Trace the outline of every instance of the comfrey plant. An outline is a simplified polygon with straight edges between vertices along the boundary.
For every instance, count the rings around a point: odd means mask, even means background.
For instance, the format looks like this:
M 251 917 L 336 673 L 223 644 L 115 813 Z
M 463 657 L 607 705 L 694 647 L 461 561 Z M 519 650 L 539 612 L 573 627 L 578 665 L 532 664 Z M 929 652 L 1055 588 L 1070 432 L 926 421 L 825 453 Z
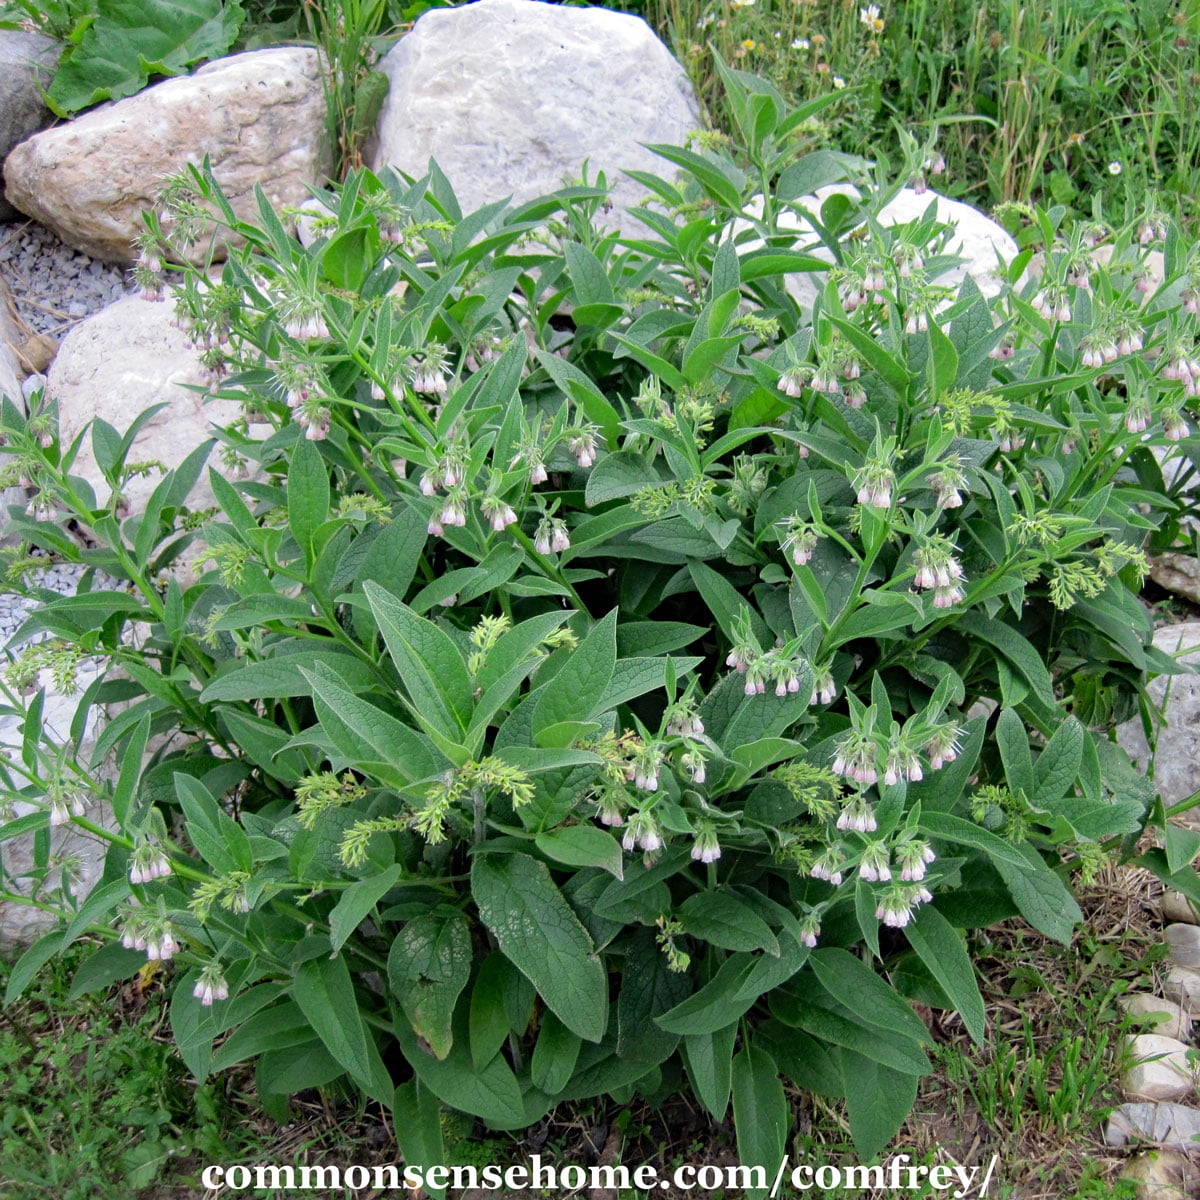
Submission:
M 37 834 L 36 903 L 50 903 L 47 824 L 67 820 L 111 843 L 103 882 L 13 972 L 18 992 L 39 964 L 85 933 L 103 940 L 76 986 L 97 987 L 163 960 L 178 1048 L 197 1077 L 254 1059 L 263 1103 L 282 1114 L 289 1093 L 339 1080 L 394 1108 L 403 1152 L 412 1162 L 440 1161 L 439 1101 L 503 1129 L 531 1124 L 558 1102 L 596 1096 L 661 1098 L 684 1087 L 717 1119 L 733 1104 L 743 1161 L 777 1164 L 789 1128 L 782 1080 L 845 1099 L 859 1151 L 877 1153 L 910 1110 L 930 1037 L 909 1000 L 955 1011 L 976 1040 L 987 1034 L 965 931 L 1016 914 L 1063 942 L 1080 916 L 1071 885 L 1155 830 L 1165 843 L 1137 860 L 1197 899 L 1193 835 L 1178 830 L 1105 730 L 1137 709 L 1147 672 L 1168 671 L 1136 594 L 1148 537 L 1169 538 L 1176 509 L 1152 448 L 1193 449 L 1197 259 L 1166 229 L 1167 282 L 1144 292 L 1138 224 L 1112 232 L 1112 265 L 1095 268 L 1046 213 L 1043 274 L 989 302 L 969 279 L 952 295 L 934 285 L 949 264 L 933 211 L 905 227 L 876 222 L 889 189 L 862 179 L 866 199 L 805 200 L 849 165 L 798 140 L 806 120 L 759 80 L 727 71 L 745 144 L 736 152 L 658 147 L 677 177 L 638 176 L 653 195 L 618 234 L 595 228 L 604 181 L 464 215 L 437 168 L 417 182 L 359 172 L 325 198 L 332 216 L 305 250 L 263 200 L 259 225 L 237 220 L 205 170 L 175 181 L 148 234 L 142 274 L 200 346 L 214 393 L 244 403 L 244 421 L 219 433 L 211 512 L 186 507 L 211 446 L 165 475 L 143 513 L 122 512 L 133 437 L 96 420 L 89 433 L 111 500 L 71 473 L 80 443 L 60 444 L 48 414 L 4 413 L 13 466 L 42 491 L 16 526 L 32 545 L 92 569 L 69 600 L 28 587 L 43 603 L 12 642 L 8 684 L 25 721 L 24 751 L 5 766 L 10 798 L 35 807 L 0 831 Z M 89 761 L 40 737 L 40 670 L 70 674 L 83 654 L 105 664 L 78 709 L 112 708 Z M 241 244 L 218 272 L 169 265 L 214 215 Z M 806 214 L 831 260 L 798 250 L 780 219 Z M 788 293 L 796 272 L 823 284 L 811 311 Z M 10 577 L 28 581 L 39 559 L 18 558 Z M 83 543 L 43 514 L 69 516 Z

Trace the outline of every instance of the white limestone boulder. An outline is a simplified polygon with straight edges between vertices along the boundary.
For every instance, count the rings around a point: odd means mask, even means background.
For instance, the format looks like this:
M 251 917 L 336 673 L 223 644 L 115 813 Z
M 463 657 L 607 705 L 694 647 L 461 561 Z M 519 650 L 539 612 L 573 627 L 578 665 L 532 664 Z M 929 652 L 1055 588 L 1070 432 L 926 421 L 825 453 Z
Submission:
M 1148 694 L 1154 703 L 1163 707 L 1166 724 L 1158 730 L 1153 760 L 1140 720 L 1135 719 L 1117 728 L 1117 740 L 1127 751 L 1140 770 L 1152 769 L 1155 785 L 1167 806 L 1171 806 L 1200 789 L 1200 675 L 1194 672 L 1200 664 L 1200 621 L 1161 626 L 1154 633 L 1154 645 L 1192 669 L 1186 674 L 1159 676 L 1148 685 Z M 1200 818 L 1200 809 L 1191 809 L 1183 817 Z
M 257 211 L 253 188 L 259 183 L 273 205 L 299 205 L 309 194 L 306 184 L 319 182 L 330 164 L 325 129 L 326 106 L 317 53 L 307 48 L 283 47 L 244 53 L 207 64 L 190 76 L 169 79 L 132 97 L 98 107 L 66 123 L 32 136 L 10 154 L 5 166 L 7 197 L 18 209 L 51 228 L 66 243 L 94 257 L 115 262 L 133 261 L 132 241 L 144 227 L 141 213 L 151 206 L 163 176 L 209 157 L 215 175 L 239 216 L 253 216 Z
M 936 222 L 950 228 L 942 253 L 961 259 L 958 264 L 929 279 L 931 283 L 956 291 L 969 275 L 985 297 L 993 298 L 1003 290 L 999 270 L 1018 255 L 1017 243 L 1003 227 L 972 206 L 944 196 L 930 189 L 922 193 L 906 186 L 878 212 L 877 221 L 886 228 L 922 219 L 932 204 L 936 206 Z M 830 184 L 807 196 L 801 196 L 779 212 L 779 232 L 794 235 L 793 249 L 804 251 L 832 265 L 834 259 L 803 212 L 807 211 L 820 220 L 821 208 L 831 197 L 840 195 L 857 202 L 862 195 L 852 184 Z M 825 273 L 790 273 L 785 280 L 787 290 L 804 308 L 811 308 L 825 283 Z M 737 221 L 733 227 L 742 255 L 762 244 L 758 241 L 743 239 L 751 224 Z M 753 219 L 761 218 L 762 202 L 760 197 L 749 209 Z
M 41 90 L 49 85 L 62 47 L 60 42 L 37 33 L 14 30 L 0 30 L 0 162 L 4 159 L 16 144 L 51 121 L 52 115 L 44 103 Z M 16 216 L 16 209 L 0 198 L 0 220 L 8 220 Z
M 131 511 L 141 511 L 166 470 L 175 467 L 212 434 L 212 425 L 227 426 L 241 415 L 241 406 L 234 401 L 215 399 L 187 387 L 201 382 L 198 354 L 184 333 L 173 325 L 173 306 L 132 296 L 116 302 L 77 325 L 64 340 L 50 370 L 46 393 L 57 406 L 61 439 L 67 445 L 97 416 L 123 432 L 144 409 L 161 402 L 166 404 L 137 434 L 129 461 L 161 463 L 161 467 L 130 481 L 124 491 Z M 112 493 L 95 460 L 90 432 L 85 438 L 71 472 L 88 480 L 102 505 Z M 216 505 L 204 472 L 188 499 L 193 511 Z
M 637 168 L 670 177 L 675 170 L 640 143 L 680 144 L 700 123 L 699 109 L 684 70 L 642 19 L 600 8 L 578 8 L 527 0 L 479 0 L 462 7 L 429 10 L 379 64 L 391 83 L 378 125 L 378 142 L 372 165 L 377 170 L 388 164 L 417 178 L 424 174 L 432 157 L 450 179 L 464 213 L 511 195 L 517 204 L 555 190 L 580 176 L 586 159 L 589 181 L 604 170 L 618 211 L 634 205 L 645 191 L 620 171 Z

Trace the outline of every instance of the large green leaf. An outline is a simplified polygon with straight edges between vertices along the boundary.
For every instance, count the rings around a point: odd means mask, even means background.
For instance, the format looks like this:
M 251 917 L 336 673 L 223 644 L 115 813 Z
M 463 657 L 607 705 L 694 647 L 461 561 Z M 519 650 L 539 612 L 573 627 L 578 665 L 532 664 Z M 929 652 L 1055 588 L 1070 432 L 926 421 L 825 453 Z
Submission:
M 392 658 L 409 694 L 415 715 L 452 741 L 457 740 L 465 729 L 473 704 L 473 689 L 462 653 L 446 633 L 432 622 L 422 617 L 375 583 L 368 581 L 363 588 Z
M 393 942 L 388 960 L 389 983 L 414 1029 L 428 1044 L 438 1059 L 445 1059 L 453 1045 L 452 1021 L 456 1002 L 469 977 L 472 958 L 471 940 L 466 918 L 461 914 L 424 913 L 404 925 Z
M 766 923 L 744 902 L 728 891 L 699 892 L 690 897 L 679 907 L 678 916 L 684 929 L 689 935 L 724 949 L 740 951 L 763 950 L 774 956 L 779 956 L 779 944 Z
M 747 1044 L 732 1062 L 732 1093 L 739 1160 L 743 1165 L 761 1168 L 764 1173 L 764 1186 L 747 1187 L 743 1194 L 750 1200 L 757 1200 L 770 1192 L 770 1183 L 784 1158 L 790 1121 L 789 1109 L 775 1062 L 766 1051 L 753 1044 Z
M 549 875 L 548 867 L 525 854 L 500 857 L 481 857 L 472 865 L 471 887 L 482 920 L 493 933 L 502 952 L 531 981 L 549 1008 L 560 1018 L 565 1026 L 586 1041 L 597 1042 L 604 1036 L 608 1019 L 608 987 L 606 973 L 588 934 Z
M 175 75 L 183 73 L 192 63 L 222 56 L 234 42 L 245 14 L 237 0 L 128 0 L 96 0 L 96 19 L 84 32 L 77 46 L 69 43 L 48 92 L 50 104 L 59 116 L 69 116 L 102 100 L 127 97 L 143 89 L 151 75 Z
M 968 1031 L 975 1042 L 982 1046 L 985 1035 L 985 1011 L 972 962 L 961 937 L 946 918 L 931 905 L 924 905 L 919 909 L 917 919 L 904 928 L 906 937 L 930 973 L 958 1010 Z
M 345 958 L 340 956 L 332 958 L 321 957 L 300 963 L 295 972 L 293 990 L 294 999 L 331 1055 L 369 1095 L 385 1104 L 392 1103 L 394 1089 L 374 1042 L 362 1020 L 360 1007 Z
M 358 770 L 369 764 L 387 764 L 398 779 L 405 782 L 428 777 L 441 769 L 444 764 L 421 735 L 348 689 L 334 671 L 319 663 L 311 670 L 301 670 L 311 686 L 317 713 L 322 727 L 336 747 Z
M 709 1033 L 687 1035 L 684 1040 L 683 1056 L 689 1079 L 698 1099 L 713 1118 L 718 1121 L 723 1120 L 727 1111 L 732 1081 L 732 1052 L 739 1024 L 735 1021 L 725 1027 Z
M 851 1134 L 855 1147 L 863 1161 L 870 1160 L 887 1146 L 911 1110 L 916 1098 L 917 1076 L 889 1068 L 872 1058 L 844 1048 L 841 1057 Z
M 440 1106 L 434 1093 L 414 1078 L 396 1089 L 393 1107 L 393 1127 L 406 1166 L 416 1167 L 424 1171 L 445 1161 Z M 426 1188 L 436 1200 L 443 1200 L 445 1188 L 435 1188 L 426 1183 Z
M 993 862 L 1023 917 L 1040 932 L 1066 945 L 1070 943 L 1074 927 L 1084 918 L 1069 888 L 1049 866 L 1034 847 L 1025 844 L 1015 848 L 1024 860 L 1023 866 L 1016 866 L 998 857 L 993 858 Z
M 616 662 L 616 613 L 615 608 L 593 627 L 539 697 L 533 711 L 533 729 L 535 734 L 560 722 L 585 720 L 593 715 L 598 702 L 612 678 Z

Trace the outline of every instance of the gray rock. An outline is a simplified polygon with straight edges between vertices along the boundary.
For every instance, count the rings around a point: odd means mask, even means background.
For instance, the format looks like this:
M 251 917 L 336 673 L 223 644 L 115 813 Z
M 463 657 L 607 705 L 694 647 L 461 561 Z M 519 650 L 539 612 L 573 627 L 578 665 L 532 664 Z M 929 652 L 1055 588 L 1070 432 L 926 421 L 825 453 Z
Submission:
M 1134 1181 L 1136 1200 L 1183 1200 L 1197 1195 L 1195 1189 L 1200 1180 L 1200 1170 L 1188 1156 L 1178 1151 L 1163 1149 L 1134 1156 L 1122 1172 L 1120 1179 Z
M 1186 923 L 1195 925 L 1200 923 L 1200 916 L 1195 905 L 1185 896 L 1181 892 L 1169 891 L 1163 895 L 1161 903 L 1163 917 L 1165 921 Z
M 1105 1135 L 1106 1144 L 1113 1147 L 1122 1147 L 1130 1143 L 1151 1142 L 1168 1147 L 1186 1150 L 1200 1150 L 1200 1110 L 1171 1102 L 1149 1103 L 1125 1103 L 1112 1113 Z
M 1139 769 L 1150 772 L 1165 804 L 1171 806 L 1200 789 L 1200 674 L 1195 674 L 1195 667 L 1200 664 L 1200 621 L 1161 626 L 1154 634 L 1154 645 L 1190 668 L 1186 674 L 1159 676 L 1147 688 L 1150 698 L 1164 709 L 1165 725 L 1157 731 L 1157 742 L 1153 757 L 1139 720 L 1130 721 L 1117 729 L 1117 741 L 1130 755 Z M 1200 819 L 1200 809 L 1192 809 L 1183 817 Z
M 1156 1034 L 1140 1034 L 1129 1038 L 1129 1052 L 1133 1063 L 1122 1075 L 1122 1086 L 1128 1096 L 1141 1099 L 1179 1101 L 1194 1094 L 1196 1069 L 1186 1045 L 1174 1039 Z
M 142 211 L 153 206 L 162 177 L 209 157 L 215 175 L 239 216 L 257 215 L 254 187 L 258 183 L 274 206 L 300 204 L 330 166 L 325 127 L 326 104 L 316 51 L 307 48 L 281 47 L 239 54 L 205 65 L 189 76 L 170 79 L 129 98 L 101 106 L 55 128 L 33 135 L 14 150 L 6 164 L 7 196 L 18 209 L 50 227 L 68 244 L 106 262 L 131 262 L 135 256 L 131 242 L 143 228 Z M 208 246 L 204 238 L 196 251 L 202 257 Z
M 681 143 L 700 123 L 699 109 L 684 70 L 642 19 L 600 8 L 578 8 L 525 0 L 481 0 L 461 7 L 429 10 L 379 64 L 391 84 L 380 119 L 374 169 L 389 164 L 417 178 L 426 172 L 431 156 L 449 177 L 464 213 L 510 195 L 520 204 L 580 177 L 586 159 L 589 181 L 604 171 L 618 210 L 632 207 L 646 192 L 620 172 L 634 168 L 672 177 L 675 168 L 642 147 L 641 143 Z
M 1136 993 L 1119 998 L 1118 1004 L 1132 1016 L 1141 1019 L 1141 1027 L 1149 1031 L 1184 1042 L 1189 1040 L 1191 1032 L 1191 1018 L 1178 1003 L 1172 1000 L 1143 993 Z
M 1171 962 L 1181 967 L 1200 968 L 1200 927 L 1186 923 L 1177 923 L 1167 927 L 1164 934 L 1169 945 L 1169 957 Z
M 6 158 L 15 145 L 53 120 L 53 116 L 44 103 L 40 89 L 49 86 L 62 46 L 60 42 L 37 33 L 13 30 L 0 30 L 0 161 Z M 16 209 L 0 197 L 0 220 L 9 220 L 17 215 Z
M 1200 1012 L 1200 973 L 1190 968 L 1173 965 L 1169 969 L 1163 983 L 1163 991 L 1165 996 L 1176 1003 L 1188 1014 Z

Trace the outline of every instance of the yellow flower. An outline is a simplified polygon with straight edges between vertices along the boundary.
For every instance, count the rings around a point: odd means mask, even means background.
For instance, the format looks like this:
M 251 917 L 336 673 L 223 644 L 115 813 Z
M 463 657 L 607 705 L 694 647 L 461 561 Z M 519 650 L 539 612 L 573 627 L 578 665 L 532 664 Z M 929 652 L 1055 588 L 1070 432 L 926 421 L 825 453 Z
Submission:
M 742 49 L 748 52 L 753 51 L 757 46 L 756 40 L 747 38 L 741 42 Z
M 860 22 L 875 34 L 879 34 L 883 32 L 885 24 L 881 16 L 878 5 L 871 4 L 866 7 L 860 9 Z

